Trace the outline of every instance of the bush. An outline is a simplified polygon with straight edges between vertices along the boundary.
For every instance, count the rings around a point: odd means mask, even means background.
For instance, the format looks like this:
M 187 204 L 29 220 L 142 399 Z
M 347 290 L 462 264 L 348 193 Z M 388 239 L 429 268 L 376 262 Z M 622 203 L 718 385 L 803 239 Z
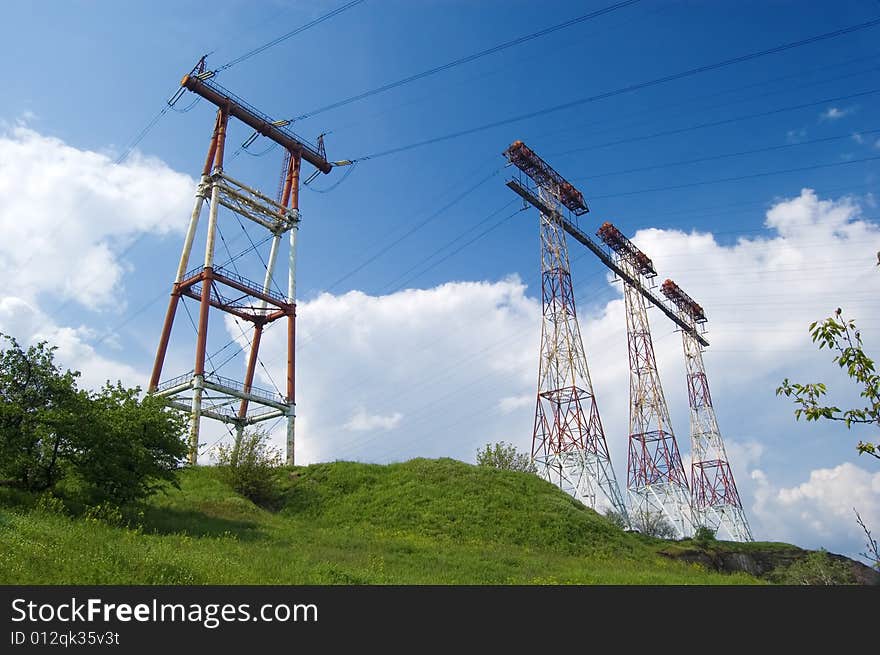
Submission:
M 18 487 L 33 491 L 49 491 L 57 489 L 63 480 L 66 489 L 83 496 L 83 501 L 94 505 L 109 502 L 119 505 L 148 496 L 164 483 L 175 483 L 178 464 L 187 452 L 182 415 L 167 409 L 164 399 L 152 396 L 139 399 L 140 389 L 108 384 L 98 393 L 77 389 L 78 372 L 60 370 L 53 361 L 55 348 L 41 342 L 25 350 L 12 337 L 0 335 L 9 345 L 0 352 L 0 478 L 7 478 Z
M 851 584 L 855 582 L 853 574 L 846 562 L 832 559 L 826 550 L 822 550 L 810 552 L 806 557 L 800 559 L 776 573 L 773 577 L 782 584 L 795 585 L 840 585 Z
M 69 458 L 73 468 L 72 474 L 79 483 L 81 491 L 92 504 L 111 502 L 122 505 L 150 495 L 166 482 L 176 486 L 176 471 L 189 450 L 183 437 L 184 427 L 183 417 L 177 412 L 166 411 L 165 400 L 157 395 L 138 399 L 139 388 L 127 389 L 119 384 L 113 385 L 108 383 L 99 393 L 91 394 L 84 412 L 84 423 L 77 432 Z
M 35 510 L 40 513 L 49 514 L 64 515 L 67 513 L 67 509 L 63 501 L 52 493 L 47 491 L 40 495 L 35 506 Z
M 627 517 L 623 513 L 610 509 L 605 512 L 605 517 L 616 527 L 622 530 L 628 529 L 629 525 Z
M 118 527 L 124 526 L 126 522 L 121 509 L 116 505 L 110 502 L 106 502 L 96 505 L 86 507 L 83 517 L 86 522 L 99 523 L 103 523 L 111 526 Z
M 710 543 L 715 541 L 716 537 L 716 531 L 706 526 L 700 526 L 697 527 L 692 538 L 694 542 L 702 546 L 706 546 Z
M 270 444 L 268 434 L 261 429 L 243 432 L 240 442 L 229 446 L 222 445 L 218 447 L 218 466 L 222 479 L 238 493 L 259 505 L 268 507 L 273 505 L 280 495 L 280 487 L 275 473 L 282 464 L 280 452 Z
M 529 456 L 523 453 L 518 453 L 515 446 L 502 441 L 494 444 L 488 444 L 481 450 L 477 450 L 476 464 L 506 470 L 511 470 L 532 473 L 537 473 L 537 469 Z

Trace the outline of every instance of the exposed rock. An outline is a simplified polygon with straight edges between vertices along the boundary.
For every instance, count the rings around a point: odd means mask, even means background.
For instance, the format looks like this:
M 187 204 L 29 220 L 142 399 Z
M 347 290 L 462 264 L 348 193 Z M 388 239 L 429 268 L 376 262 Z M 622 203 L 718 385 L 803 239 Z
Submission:
M 812 551 L 802 549 L 795 546 L 783 546 L 775 545 L 762 551 L 759 547 L 750 548 L 748 552 L 736 550 L 725 550 L 722 542 L 702 547 L 694 544 L 681 543 L 659 552 L 664 556 L 681 561 L 698 564 L 707 569 L 729 573 L 744 572 L 760 578 L 766 578 L 775 571 L 789 566 L 799 560 L 806 558 Z M 865 585 L 880 585 L 880 572 L 862 563 L 838 554 L 827 553 L 832 560 L 845 562 L 849 567 L 855 583 Z

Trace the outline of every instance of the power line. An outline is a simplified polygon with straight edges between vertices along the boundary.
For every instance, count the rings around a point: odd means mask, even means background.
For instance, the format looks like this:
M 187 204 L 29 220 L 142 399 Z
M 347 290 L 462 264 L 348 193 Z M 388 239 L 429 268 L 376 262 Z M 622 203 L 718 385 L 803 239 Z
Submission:
M 335 16 L 363 2 L 365 0 L 352 0 L 352 1 L 312 21 L 270 41 L 224 64 L 214 71 L 217 73 L 224 71 L 262 52 Z
M 679 134 L 700 129 L 724 125 L 746 120 L 754 119 L 816 106 L 824 104 L 857 98 L 880 93 L 880 87 L 866 91 L 788 106 L 771 110 L 738 116 L 721 120 L 702 123 L 685 127 L 657 132 L 651 134 L 631 137 L 611 141 L 548 154 L 547 157 L 559 157 L 586 151 L 649 139 Z
M 438 81 L 431 90 L 416 97 L 402 98 L 374 111 L 360 111 L 354 120 L 340 124 L 334 124 L 333 133 L 337 134 L 368 122 L 372 119 L 427 102 L 435 102 L 439 94 L 448 95 L 453 87 L 467 87 L 498 75 L 512 68 L 516 68 L 527 62 L 543 58 L 552 53 L 561 57 L 560 52 L 579 45 L 579 41 L 572 39 L 566 40 L 552 40 L 546 43 L 537 51 L 520 57 L 510 56 L 499 58 L 498 65 L 490 70 L 484 70 L 468 77 L 452 80 L 448 83 L 442 84 Z M 602 25 L 597 31 L 606 36 L 624 27 L 630 29 L 634 26 L 646 23 L 653 24 L 658 14 L 671 12 L 672 6 L 668 4 L 659 4 L 634 17 L 628 16 L 623 20 L 611 25 Z M 863 56 L 853 61 L 852 63 L 870 58 Z
M 441 136 L 359 157 L 358 160 L 374 159 L 468 135 L 589 103 L 682 79 L 803 46 L 870 28 L 880 24 L 880 17 L 866 22 L 763 50 L 668 75 L 650 80 L 632 84 L 624 87 L 508 118 Z
M 860 130 L 841 135 L 826 137 L 805 141 L 774 145 L 756 149 L 706 156 L 694 159 L 677 161 L 608 172 L 568 178 L 572 181 L 583 180 L 592 180 L 601 178 L 676 166 L 680 166 L 748 155 L 769 152 L 802 146 L 853 138 L 855 134 L 864 135 L 879 133 L 880 129 L 873 129 L 869 130 Z
M 494 170 L 488 175 L 475 184 L 471 186 L 451 200 L 451 201 L 408 230 L 399 237 L 381 248 L 361 263 L 334 281 L 327 289 L 329 290 L 334 288 L 349 278 L 386 253 L 394 247 L 438 217 L 444 212 L 459 202 L 468 195 L 497 175 L 503 169 L 499 168 Z
M 814 165 L 794 168 L 777 170 L 731 177 L 660 187 L 656 187 L 594 196 L 590 198 L 594 200 L 635 195 L 646 193 L 687 188 L 698 186 L 744 180 L 782 174 L 842 166 L 878 160 L 880 156 L 869 157 Z
M 357 5 L 365 0 L 352 0 L 352 1 L 306 24 L 236 58 L 218 68 L 215 72 L 221 72 L 266 50 Z M 123 163 L 133 151 L 154 128 L 162 118 L 173 106 L 173 102 L 166 102 L 162 109 L 155 115 L 148 122 L 132 140 L 126 148 L 115 161 L 116 165 Z M 181 111 L 186 112 L 192 107 L 192 105 Z
M 626 0 L 617 3 L 536 32 L 532 33 L 452 61 L 436 67 L 378 87 L 299 115 L 293 120 L 301 120 L 384 92 L 455 67 L 507 49 L 560 30 L 606 14 L 639 2 L 641 0 Z
M 133 151 L 158 123 L 167 112 L 171 105 L 166 104 L 145 126 L 135 137 L 126 148 L 114 162 L 118 165 L 123 163 Z
M 831 65 L 812 67 L 808 69 L 800 70 L 796 73 L 765 79 L 759 82 L 728 88 L 710 93 L 682 98 L 674 102 L 643 108 L 623 114 L 615 114 L 613 122 L 618 123 L 620 119 L 648 115 L 656 119 L 658 110 L 683 107 L 701 112 L 718 108 L 726 108 L 736 105 L 781 94 L 789 94 L 795 90 L 804 89 L 841 81 L 868 74 L 876 74 L 879 68 L 875 65 L 865 69 L 852 70 L 844 74 L 839 74 L 786 88 L 781 88 L 778 83 L 783 81 L 797 78 L 820 71 L 845 67 L 858 62 L 876 59 L 880 53 L 874 53 L 867 56 L 848 59 Z M 597 125 L 595 118 L 590 120 L 572 123 L 539 133 L 532 138 L 544 138 L 561 134 L 568 134 L 583 127 Z M 732 95 L 736 95 L 719 103 L 697 106 L 694 102 Z M 752 95 L 743 95 L 742 91 L 772 85 L 772 90 Z M 646 123 L 626 124 L 628 130 Z M 682 112 L 676 112 L 677 117 Z
M 496 228 L 521 211 L 521 209 L 505 217 L 491 227 L 446 255 L 439 260 L 431 264 L 414 275 L 406 277 L 411 273 L 438 255 L 444 250 L 454 245 L 463 238 L 515 203 L 518 199 L 514 198 L 484 218 L 444 245 L 436 249 L 432 254 L 425 258 L 421 258 L 419 262 L 405 271 L 384 287 L 382 292 L 388 293 L 398 290 L 413 280 L 431 270 L 483 236 Z

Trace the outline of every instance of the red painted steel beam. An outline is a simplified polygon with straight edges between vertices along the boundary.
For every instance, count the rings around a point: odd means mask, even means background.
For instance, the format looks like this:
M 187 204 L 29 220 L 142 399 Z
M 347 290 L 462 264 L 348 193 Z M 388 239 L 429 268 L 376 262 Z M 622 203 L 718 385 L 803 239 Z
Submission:
M 196 75 L 187 75 L 181 80 L 181 85 L 219 107 L 227 109 L 229 114 L 249 126 L 262 135 L 277 143 L 292 153 L 297 154 L 326 174 L 332 170 L 332 165 L 316 150 L 311 146 L 295 138 L 289 131 L 283 130 L 272 122 L 239 102 L 230 94 L 217 85 L 210 83 Z

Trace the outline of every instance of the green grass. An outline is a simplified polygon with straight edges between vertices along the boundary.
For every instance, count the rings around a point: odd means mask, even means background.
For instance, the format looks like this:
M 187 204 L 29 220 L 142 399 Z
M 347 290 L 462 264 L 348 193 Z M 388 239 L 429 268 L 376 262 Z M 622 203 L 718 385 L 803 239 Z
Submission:
M 473 466 L 449 459 L 417 460 L 384 466 L 342 462 L 281 470 L 284 494 L 278 512 L 263 510 L 232 492 L 209 467 L 182 471 L 180 489 L 153 497 L 137 520 L 137 530 L 41 510 L 32 497 L 5 489 L 0 496 L 0 584 L 550 584 L 755 584 L 761 581 L 744 574 L 725 575 L 663 557 L 657 552 L 670 544 L 616 529 L 611 523 L 536 476 Z

